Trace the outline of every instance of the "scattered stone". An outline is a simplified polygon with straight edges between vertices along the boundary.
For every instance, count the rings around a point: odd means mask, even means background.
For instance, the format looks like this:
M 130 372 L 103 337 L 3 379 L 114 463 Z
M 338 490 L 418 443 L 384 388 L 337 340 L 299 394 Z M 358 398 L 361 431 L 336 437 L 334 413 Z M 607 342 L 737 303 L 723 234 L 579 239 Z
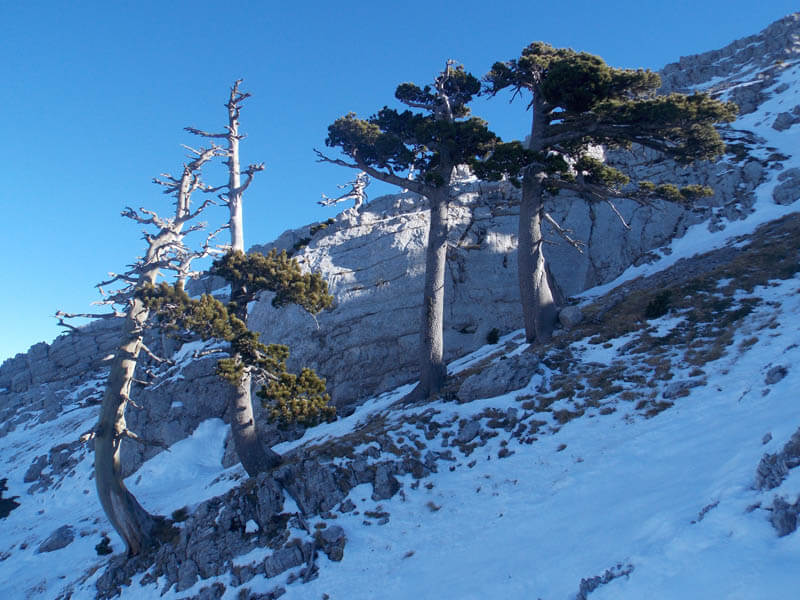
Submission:
M 373 485 L 373 490 L 372 499 L 377 501 L 392 498 L 401 487 L 400 483 L 395 477 L 392 469 L 394 464 L 385 462 L 376 465 L 375 478 Z
M 613 580 L 622 577 L 628 577 L 633 571 L 635 567 L 631 564 L 626 564 L 618 563 L 617 565 L 605 571 L 602 576 L 596 576 L 581 580 L 578 592 L 574 600 L 587 600 L 588 595 L 602 585 L 607 584 Z
M 782 537 L 794 532 L 797 528 L 798 515 L 800 512 L 800 500 L 790 505 L 783 497 L 776 497 L 771 508 L 770 522 L 775 528 L 779 537 Z
M 356 506 L 351 499 L 347 498 L 340 505 L 338 510 L 342 513 L 348 513 L 354 510 Z
M 343 557 L 343 553 L 346 542 L 346 537 L 343 528 L 337 525 L 334 525 L 320 531 L 317 537 L 320 547 L 330 560 L 335 561 L 341 561 Z
M 39 553 L 52 552 L 63 548 L 71 544 L 75 537 L 75 532 L 73 527 L 69 525 L 64 525 L 53 531 L 50 535 L 38 548 L 36 552 Z
M 297 503 L 303 514 L 308 515 L 316 514 L 330 510 L 344 499 L 350 488 L 343 490 L 338 483 L 353 485 L 352 481 L 334 465 L 329 463 L 321 463 L 316 460 L 305 459 L 299 462 L 283 465 L 274 472 L 275 479 L 282 484 Z
M 480 424 L 478 420 L 472 420 L 465 423 L 463 427 L 459 431 L 456 441 L 462 444 L 470 442 L 477 436 L 480 431 Z
M 559 321 L 564 328 L 569 330 L 573 328 L 583 320 L 583 314 L 581 310 L 578 306 L 566 306 L 560 310 L 558 315 Z
M 772 128 L 778 131 L 785 131 L 800 121 L 800 106 L 795 106 L 791 112 L 782 112 L 778 114 L 772 125 Z
M 23 478 L 24 483 L 30 483 L 36 481 L 40 476 L 43 470 L 48 464 L 48 455 L 41 455 L 36 457 L 27 470 Z
M 788 373 L 788 369 L 784 366 L 780 365 L 772 368 L 767 372 L 765 379 L 765 384 L 772 385 L 781 381 Z
M 306 562 L 307 558 L 313 550 L 313 546 L 307 542 L 306 544 L 293 544 L 275 551 L 271 556 L 264 561 L 264 570 L 267 577 L 273 577 L 287 570 L 300 565 Z
M 665 388 L 662 394 L 662 398 L 669 400 L 687 396 L 690 392 L 691 388 L 697 387 L 705 384 L 707 382 L 703 379 L 698 380 L 685 380 L 670 382 Z
M 765 434 L 762 439 L 762 445 L 766 445 L 768 442 L 772 440 L 772 434 L 769 432 Z
M 197 595 L 190 600 L 220 600 L 224 595 L 226 588 L 224 584 L 220 582 L 215 582 L 214 585 L 202 587 Z
M 782 172 L 777 176 L 780 183 L 773 188 L 772 196 L 774 201 L 778 204 L 783 205 L 788 205 L 800 198 L 800 168 L 790 168 Z
M 530 381 L 539 362 L 538 356 L 531 352 L 524 352 L 520 354 L 504 360 L 499 360 L 489 365 L 481 371 L 471 375 L 462 382 L 457 393 L 458 399 L 462 402 L 469 402 L 476 399 L 489 398 L 525 387 Z
M 754 486 L 757 490 L 767 490 L 776 488 L 781 484 L 787 475 L 790 469 L 797 467 L 800 463 L 800 428 L 798 428 L 780 452 L 764 454 L 757 467 Z

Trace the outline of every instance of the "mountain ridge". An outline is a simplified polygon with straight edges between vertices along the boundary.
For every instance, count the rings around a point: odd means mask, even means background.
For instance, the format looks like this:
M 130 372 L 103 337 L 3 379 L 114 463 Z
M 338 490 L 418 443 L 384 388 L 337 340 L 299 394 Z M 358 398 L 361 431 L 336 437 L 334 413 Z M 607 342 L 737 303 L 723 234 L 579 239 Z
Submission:
M 124 446 L 129 485 L 151 510 L 172 516 L 172 535 L 156 556 L 138 562 L 98 555 L 103 547 L 118 552 L 122 544 L 85 497 L 91 496 L 91 452 L 81 437 L 92 425 L 116 329 L 103 321 L 12 358 L 0 366 L 0 443 L 9 495 L 21 504 L 5 517 L 0 589 L 11 597 L 149 597 L 161 593 L 165 598 L 384 597 L 501 594 L 510 597 L 671 597 L 696 591 L 731 597 L 756 591 L 785 592 L 798 581 L 790 566 L 798 547 L 799 475 L 791 441 L 796 429 L 797 339 L 800 158 L 794 155 L 800 129 L 792 119 L 800 94 L 797 35 L 800 15 L 790 15 L 753 37 L 677 63 L 692 73 L 681 80 L 669 64 L 664 78 L 729 98 L 752 87 L 755 107 L 724 131 L 728 141 L 747 148 L 691 172 L 654 162 L 644 152 L 609 157 L 643 173 L 714 183 L 719 193 L 697 212 L 644 212 L 624 203 L 619 206 L 638 234 L 623 239 L 614 214 L 596 214 L 577 204 L 553 214 L 589 241 L 588 257 L 557 246 L 549 257 L 579 319 L 564 326 L 549 347 L 529 347 L 520 337 L 514 286 L 514 187 L 462 178 L 453 207 L 447 305 L 450 384 L 442 398 L 426 405 L 401 402 L 412 381 L 426 204 L 408 193 L 384 197 L 332 220 L 286 232 L 275 243 L 328 276 L 338 305 L 315 323 L 299 311 L 273 309 L 266 294 L 252 308 L 250 322 L 266 341 L 289 341 L 296 359 L 329 376 L 342 419 L 304 433 L 273 430 L 270 440 L 287 460 L 276 473 L 247 482 L 237 464 L 224 424 L 227 387 L 213 375 L 213 359 L 193 359 L 198 342 L 179 348 L 152 332 L 148 346 L 176 359 L 177 365 L 156 370 L 156 385 L 132 390 L 142 410 L 130 411 L 131 428 L 172 446 L 172 452 Z M 759 49 L 761 42 L 780 54 L 779 41 L 791 52 L 781 66 Z M 707 64 L 736 64 L 724 80 Z M 485 344 L 490 330 L 498 329 L 499 344 Z M 601 514 L 593 519 L 586 508 L 594 501 Z M 633 491 L 620 490 L 615 478 L 623 478 Z M 746 578 L 735 570 L 749 564 Z

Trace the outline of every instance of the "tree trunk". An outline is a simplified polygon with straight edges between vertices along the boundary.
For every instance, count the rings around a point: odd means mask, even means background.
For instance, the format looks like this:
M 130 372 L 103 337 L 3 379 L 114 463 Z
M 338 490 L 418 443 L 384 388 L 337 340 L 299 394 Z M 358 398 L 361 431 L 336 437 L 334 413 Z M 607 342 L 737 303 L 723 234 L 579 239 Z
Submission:
M 280 455 L 265 447 L 256 425 L 252 401 L 252 379 L 249 373 L 245 373 L 237 386 L 231 404 L 231 430 L 236 450 L 242 465 L 249 476 L 254 477 L 275 467 L 282 461 Z M 238 81 L 232 90 L 230 101 L 227 106 L 229 111 L 228 140 L 228 170 L 229 178 L 227 200 L 229 211 L 229 226 L 232 250 L 245 253 L 243 226 L 243 190 L 241 182 L 239 142 L 239 110 L 237 97 Z M 247 315 L 248 294 L 246 288 L 232 289 L 232 300 L 237 303 L 236 316 L 246 323 Z
M 151 543 L 154 532 L 162 518 L 150 515 L 127 489 L 121 477 L 120 452 L 120 443 L 126 432 L 125 412 L 138 356 L 142 346 L 144 328 L 149 312 L 138 299 L 133 299 L 131 307 L 125 319 L 125 326 L 122 340 L 116 352 L 110 371 L 95 435 L 95 473 L 97 492 L 105 512 L 115 529 L 125 542 L 129 556 L 137 554 Z
M 443 361 L 444 294 L 448 223 L 449 186 L 443 185 L 427 196 L 430 203 L 430 223 L 426 253 L 426 263 L 421 332 L 420 365 L 420 377 L 421 393 L 427 398 L 437 394 L 442 388 L 446 379 L 446 367 Z
M 236 389 L 235 395 L 232 402 L 231 429 L 236 450 L 242 465 L 249 476 L 254 477 L 263 472 L 267 472 L 280 464 L 281 456 L 265 446 L 256 427 L 252 403 L 251 390 L 251 378 L 250 374 L 245 374 Z
M 281 456 L 265 446 L 260 433 L 260 429 L 256 424 L 252 401 L 252 378 L 250 374 L 245 372 L 235 389 L 231 402 L 230 409 L 231 431 L 238 457 L 248 476 L 255 477 L 260 473 L 269 471 L 281 463 Z M 246 287 L 242 286 L 232 290 L 232 299 L 236 304 L 235 315 L 246 323 L 249 294 Z M 237 354 L 232 358 L 238 358 Z
M 231 115 L 230 124 L 228 168 L 229 172 L 229 191 L 227 195 L 227 202 L 229 210 L 229 223 L 232 249 L 244 252 L 242 192 L 241 185 L 239 150 L 238 120 Z
M 523 315 L 527 342 L 544 342 L 550 339 L 557 319 L 557 309 L 550 283 L 543 250 L 543 241 L 541 229 L 543 206 L 543 191 L 539 180 L 534 176 L 526 176 L 523 181 L 522 196 L 520 208 L 518 249 L 518 272 Z

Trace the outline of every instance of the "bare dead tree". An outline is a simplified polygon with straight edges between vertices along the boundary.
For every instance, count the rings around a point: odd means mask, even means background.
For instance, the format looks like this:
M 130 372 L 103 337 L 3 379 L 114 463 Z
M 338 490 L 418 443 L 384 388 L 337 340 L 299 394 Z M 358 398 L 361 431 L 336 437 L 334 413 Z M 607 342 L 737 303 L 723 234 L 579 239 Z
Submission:
M 227 146 L 223 151 L 228 169 L 229 179 L 225 191 L 219 197 L 229 210 L 228 226 L 231 238 L 230 251 L 245 253 L 243 222 L 243 194 L 253 181 L 255 173 L 264 170 L 264 163 L 250 164 L 244 171 L 240 170 L 240 151 L 239 142 L 246 137 L 238 130 L 242 103 L 252 94 L 240 91 L 241 78 L 232 85 L 226 107 L 228 111 L 228 124 L 223 133 L 211 133 L 192 127 L 186 128 L 191 134 L 206 138 L 227 140 Z M 280 464 L 281 457 L 264 444 L 256 421 L 252 401 L 252 376 L 249 370 L 245 370 L 236 388 L 231 407 L 231 429 L 235 447 L 242 465 L 251 478 Z M 248 302 L 252 294 L 244 285 L 231 290 L 231 300 L 236 306 L 235 315 L 246 323 Z M 242 175 L 246 176 L 243 183 Z
M 317 203 L 323 206 L 331 206 L 349 200 L 354 200 L 354 204 L 353 209 L 357 212 L 367 199 L 367 195 L 365 191 L 370 182 L 370 177 L 366 172 L 362 171 L 357 174 L 357 176 L 355 180 L 336 186 L 340 189 L 344 189 L 350 186 L 350 190 L 335 198 L 331 198 L 322 193 L 322 199 Z
M 186 131 L 201 137 L 215 139 L 223 139 L 227 140 L 227 146 L 223 151 L 223 155 L 227 157 L 226 163 L 228 167 L 229 179 L 227 186 L 223 186 L 227 191 L 219 196 L 230 212 L 229 223 L 232 249 L 244 252 L 243 217 L 242 197 L 244 192 L 250 185 L 256 173 L 265 169 L 264 163 L 252 163 L 242 172 L 240 168 L 239 142 L 247 136 L 239 133 L 239 120 L 242 104 L 252 94 L 239 91 L 239 86 L 243 80 L 239 78 L 231 87 L 229 99 L 225 106 L 228 111 L 228 124 L 225 132 L 217 133 L 211 133 L 192 127 L 187 127 Z M 242 184 L 242 174 L 246 178 Z
M 216 252 L 210 244 L 217 232 L 212 233 L 199 251 L 190 250 L 184 243 L 185 236 L 206 226 L 195 221 L 213 201 L 213 197 L 208 197 L 194 209 L 190 203 L 194 192 L 212 192 L 216 190 L 203 184 L 200 174 L 201 167 L 222 151 L 214 144 L 210 148 L 189 149 L 191 160 L 185 164 L 179 178 L 164 174 L 153 181 L 175 198 L 174 213 L 171 217 L 162 217 L 154 211 L 144 208 L 137 210 L 127 206 L 121 215 L 147 227 L 143 233 L 147 252 L 123 273 L 110 273 L 109 278 L 97 285 L 104 299 L 95 304 L 108 305 L 112 312 L 96 314 L 72 314 L 60 312 L 56 315 L 65 326 L 72 327 L 63 320 L 74 316 L 124 319 L 121 338 L 110 368 L 98 422 L 92 435 L 95 445 L 95 473 L 97 492 L 105 513 L 126 544 L 128 555 L 135 555 L 150 544 L 163 519 L 146 512 L 122 481 L 120 458 L 121 441 L 125 438 L 148 444 L 165 445 L 142 439 L 127 428 L 125 414 L 128 403 L 132 403 L 130 395 L 138 357 L 141 351 L 153 355 L 143 342 L 149 311 L 136 296 L 136 291 L 155 282 L 161 272 L 170 271 L 180 280 L 192 276 L 191 261 Z

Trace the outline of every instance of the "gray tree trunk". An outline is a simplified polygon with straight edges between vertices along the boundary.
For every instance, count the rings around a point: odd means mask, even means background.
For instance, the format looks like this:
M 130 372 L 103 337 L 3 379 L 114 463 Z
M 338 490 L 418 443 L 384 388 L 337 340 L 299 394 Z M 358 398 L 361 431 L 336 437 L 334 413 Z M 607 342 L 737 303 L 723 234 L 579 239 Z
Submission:
M 231 404 L 231 430 L 236 450 L 242 465 L 249 476 L 254 477 L 275 467 L 281 462 L 281 456 L 265 446 L 256 424 L 252 401 L 252 376 L 246 372 L 237 386 Z M 239 142 L 239 119 L 238 81 L 231 90 L 231 98 L 227 105 L 229 113 L 228 136 L 228 166 L 229 178 L 227 200 L 229 211 L 229 225 L 232 250 L 245 253 L 243 223 L 243 193 L 246 186 L 242 186 L 241 181 Z M 247 289 L 241 288 L 232 290 L 232 300 L 237 302 L 236 316 L 246 322 L 247 316 Z
M 231 409 L 231 429 L 236 450 L 242 465 L 249 476 L 254 477 L 260 473 L 269 471 L 279 465 L 281 461 L 281 456 L 265 446 L 256 425 L 252 402 L 251 389 L 252 382 L 250 374 L 245 374 L 237 387 Z
M 520 207 L 518 253 L 518 272 L 521 300 L 527 342 L 544 342 L 550 339 L 557 320 L 557 308 L 550 284 L 543 248 L 541 225 L 543 209 L 543 190 L 539 181 L 533 176 L 526 176 L 523 181 L 522 198 Z
M 449 185 L 442 185 L 427 195 L 430 205 L 430 223 L 426 253 L 426 265 L 421 330 L 420 367 L 420 390 L 425 397 L 430 397 L 441 391 L 446 379 L 446 366 L 443 360 L 444 294 L 448 228 Z
M 135 555 L 150 544 L 155 530 L 161 519 L 150 515 L 127 489 L 122 480 L 120 458 L 120 444 L 127 431 L 125 413 L 138 356 L 142 346 L 144 329 L 149 313 L 138 299 L 134 299 L 125 320 L 123 336 L 113 360 L 103 400 L 100 418 L 95 431 L 95 476 L 98 495 L 105 512 L 114 527 L 125 542 L 128 555 Z

